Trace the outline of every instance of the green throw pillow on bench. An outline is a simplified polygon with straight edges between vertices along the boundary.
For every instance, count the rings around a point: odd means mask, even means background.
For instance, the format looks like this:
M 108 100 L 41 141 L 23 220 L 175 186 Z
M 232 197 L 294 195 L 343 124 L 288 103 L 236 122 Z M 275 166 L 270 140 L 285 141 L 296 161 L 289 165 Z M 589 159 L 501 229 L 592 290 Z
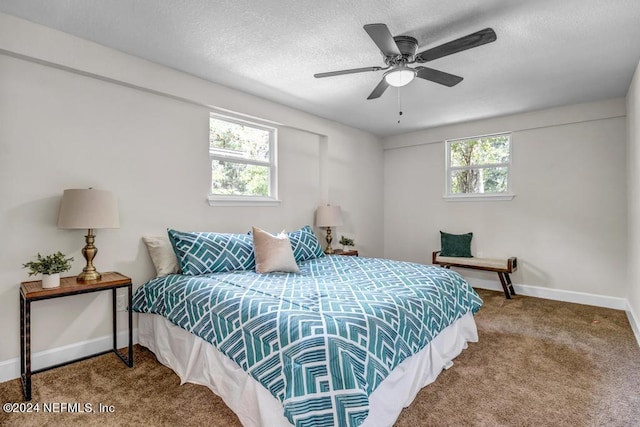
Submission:
M 470 232 L 465 234 L 455 235 L 457 234 L 451 234 L 440 231 L 441 237 L 441 247 L 440 256 L 453 257 L 473 257 L 471 253 L 471 241 L 474 234 Z

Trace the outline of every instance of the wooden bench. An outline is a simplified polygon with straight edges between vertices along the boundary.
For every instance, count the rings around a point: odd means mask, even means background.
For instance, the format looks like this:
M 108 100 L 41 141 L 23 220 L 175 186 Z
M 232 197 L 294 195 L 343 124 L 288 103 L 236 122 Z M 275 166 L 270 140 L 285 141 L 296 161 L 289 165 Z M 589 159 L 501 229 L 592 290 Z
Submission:
M 501 259 L 454 257 L 444 257 L 439 255 L 440 251 L 434 251 L 432 257 L 432 264 L 439 265 L 448 268 L 452 267 L 473 269 L 496 272 L 499 278 L 506 298 L 510 300 L 512 295 L 516 295 L 510 278 L 509 274 L 517 270 L 517 257 L 511 257 L 507 259 Z

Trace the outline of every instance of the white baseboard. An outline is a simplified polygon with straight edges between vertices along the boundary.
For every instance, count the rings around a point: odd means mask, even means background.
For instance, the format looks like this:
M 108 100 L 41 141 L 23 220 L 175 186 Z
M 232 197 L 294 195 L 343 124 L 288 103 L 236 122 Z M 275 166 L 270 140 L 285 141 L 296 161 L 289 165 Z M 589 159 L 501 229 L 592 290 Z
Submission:
M 566 302 L 576 303 L 620 310 L 625 311 L 639 346 L 640 348 L 640 318 L 634 313 L 628 300 L 624 298 L 612 297 L 594 294 L 563 290 L 544 288 L 530 285 L 514 284 L 516 294 Z M 467 280 L 473 287 L 504 292 L 499 282 L 476 278 L 467 278 Z
M 634 312 L 632 308 L 630 303 L 627 302 L 626 313 L 632 329 L 634 333 L 639 346 L 640 346 L 640 318 Z
M 43 351 L 32 354 L 31 361 L 32 369 L 35 370 L 45 367 L 54 365 L 111 349 L 113 337 L 110 333 L 109 335 L 69 345 Z M 8 381 L 20 377 L 20 358 L 15 358 L 0 362 L 0 382 Z M 117 340 L 118 348 L 122 348 L 128 346 L 128 331 L 122 331 L 117 333 Z M 138 343 L 137 329 L 133 329 L 133 340 L 134 344 Z
M 520 284 L 513 284 L 516 294 L 566 302 L 609 308 L 620 310 L 627 310 L 628 306 L 628 301 L 624 298 L 615 297 L 565 290 L 546 288 L 536 286 Z M 494 290 L 503 292 L 500 282 L 475 278 L 466 278 L 469 283 L 474 287 L 485 289 Z

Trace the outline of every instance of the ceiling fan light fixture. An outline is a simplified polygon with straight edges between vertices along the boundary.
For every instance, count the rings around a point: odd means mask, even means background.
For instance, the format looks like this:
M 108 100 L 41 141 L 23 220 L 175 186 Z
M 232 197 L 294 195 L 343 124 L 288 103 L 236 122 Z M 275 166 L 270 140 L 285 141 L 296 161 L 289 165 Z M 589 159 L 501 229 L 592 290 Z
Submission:
M 391 86 L 398 87 L 404 86 L 408 84 L 415 78 L 416 72 L 415 70 L 407 67 L 397 67 L 387 72 L 384 76 L 385 81 Z

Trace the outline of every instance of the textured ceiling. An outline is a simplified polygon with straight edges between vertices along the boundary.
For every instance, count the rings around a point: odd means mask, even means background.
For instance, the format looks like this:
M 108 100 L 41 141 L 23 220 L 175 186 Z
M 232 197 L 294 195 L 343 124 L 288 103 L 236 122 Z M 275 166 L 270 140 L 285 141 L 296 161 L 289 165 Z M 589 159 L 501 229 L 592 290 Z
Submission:
M 0 0 L 0 11 L 69 33 L 227 86 L 384 136 L 435 126 L 563 105 L 624 96 L 640 57 L 640 0 L 461 0 L 457 1 L 417 0 L 284 1 L 280 0 Z M 377 100 L 366 99 L 382 77 L 382 71 L 315 79 L 312 74 L 342 69 L 384 65 L 381 54 L 363 29 L 364 23 L 386 23 L 393 35 L 411 35 L 419 41 L 420 51 L 491 26 L 499 37 L 495 42 L 430 62 L 427 66 L 464 77 L 461 83 L 451 88 L 418 79 L 400 89 L 390 88 Z M 399 103 L 404 113 L 398 124 Z

